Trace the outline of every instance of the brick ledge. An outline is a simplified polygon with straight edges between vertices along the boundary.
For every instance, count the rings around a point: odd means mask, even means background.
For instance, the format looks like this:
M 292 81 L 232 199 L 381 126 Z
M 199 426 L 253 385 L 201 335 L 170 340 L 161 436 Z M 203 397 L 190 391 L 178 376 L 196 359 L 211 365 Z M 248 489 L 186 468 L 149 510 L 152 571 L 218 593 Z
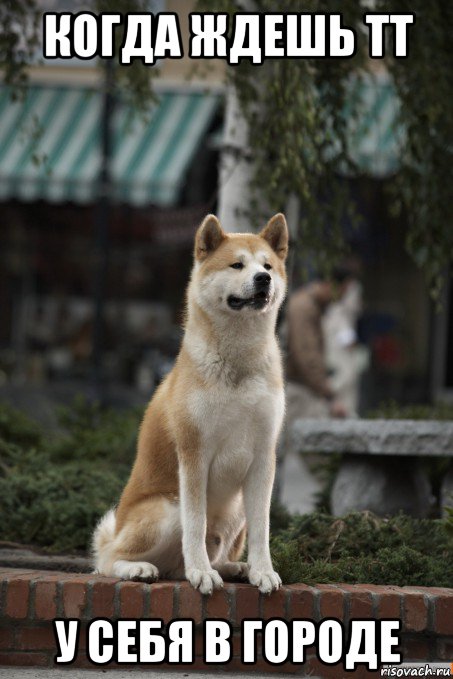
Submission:
M 326 617 L 335 617 L 347 623 L 351 618 L 397 618 L 402 620 L 403 661 L 453 660 L 453 589 L 343 584 L 308 586 L 302 584 L 288 585 L 269 596 L 261 595 L 256 588 L 246 584 L 226 583 L 224 589 L 214 593 L 212 597 L 203 597 L 186 582 L 163 581 L 150 585 L 93 575 L 19 569 L 0 568 L 0 665 L 52 666 L 56 647 L 51 622 L 54 617 L 77 617 L 84 623 L 95 617 L 120 618 L 160 617 L 166 622 L 177 617 L 191 617 L 199 626 L 205 618 L 221 618 L 230 620 L 236 632 L 244 618 L 306 618 L 318 621 Z M 289 664 L 272 668 L 262 660 L 252 670 L 315 674 L 338 677 L 338 667 L 321 667 L 314 656 L 302 668 Z M 91 667 L 81 646 L 76 666 Z M 193 669 L 214 669 L 203 666 L 200 643 Z M 241 670 L 239 656 L 222 670 Z M 359 670 L 357 676 L 369 676 Z

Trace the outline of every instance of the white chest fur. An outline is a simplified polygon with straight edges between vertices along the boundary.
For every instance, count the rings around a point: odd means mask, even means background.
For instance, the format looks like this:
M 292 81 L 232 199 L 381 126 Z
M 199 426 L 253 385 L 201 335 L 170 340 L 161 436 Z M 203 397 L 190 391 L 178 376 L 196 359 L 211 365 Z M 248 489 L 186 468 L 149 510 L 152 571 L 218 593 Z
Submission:
M 220 383 L 191 392 L 188 404 L 190 414 L 201 435 L 201 453 L 209 468 L 208 496 L 221 502 L 232 496 L 240 490 L 250 465 L 255 455 L 269 454 L 277 436 L 283 416 L 284 404 L 284 396 L 282 390 L 271 387 L 264 377 L 255 376 L 243 380 L 236 388 Z
M 209 470 L 208 483 L 208 497 L 225 502 L 240 490 L 254 457 L 272 454 L 284 414 L 284 394 L 281 385 L 281 359 L 274 331 L 276 310 L 270 314 L 241 317 L 229 316 L 216 318 L 208 328 L 188 318 L 184 346 L 203 385 L 193 389 L 187 395 L 187 405 L 190 416 L 200 436 L 201 449 L 200 453 Z

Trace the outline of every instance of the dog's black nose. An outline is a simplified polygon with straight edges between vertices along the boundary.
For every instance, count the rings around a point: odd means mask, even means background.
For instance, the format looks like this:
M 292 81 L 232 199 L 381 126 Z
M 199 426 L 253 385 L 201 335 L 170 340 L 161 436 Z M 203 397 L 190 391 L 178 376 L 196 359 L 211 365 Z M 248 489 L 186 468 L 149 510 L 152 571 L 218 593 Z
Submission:
M 269 286 L 271 281 L 271 277 L 269 273 L 265 272 L 261 272 L 256 274 L 255 274 L 254 278 L 255 286 L 259 288 L 265 288 Z

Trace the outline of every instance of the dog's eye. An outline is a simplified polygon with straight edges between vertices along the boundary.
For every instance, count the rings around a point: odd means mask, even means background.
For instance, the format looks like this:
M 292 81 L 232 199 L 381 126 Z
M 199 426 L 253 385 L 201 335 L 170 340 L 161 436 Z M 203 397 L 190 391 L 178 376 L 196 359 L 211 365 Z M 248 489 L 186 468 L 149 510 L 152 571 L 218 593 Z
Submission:
M 241 262 L 236 262 L 232 264 L 231 263 L 230 267 L 239 270 L 244 268 L 244 264 Z
M 269 263 L 265 263 L 264 266 L 265 269 L 267 270 L 271 270 L 272 268 L 272 267 Z

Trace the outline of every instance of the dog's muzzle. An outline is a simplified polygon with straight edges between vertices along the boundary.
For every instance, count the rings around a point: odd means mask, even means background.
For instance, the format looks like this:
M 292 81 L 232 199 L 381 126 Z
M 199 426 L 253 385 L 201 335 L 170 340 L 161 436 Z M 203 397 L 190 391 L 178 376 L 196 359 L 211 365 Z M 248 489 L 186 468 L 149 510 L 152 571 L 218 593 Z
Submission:
M 228 297 L 227 302 L 230 308 L 236 310 L 240 310 L 245 307 L 246 307 L 258 310 L 262 309 L 270 302 L 270 292 L 271 276 L 265 272 L 261 272 L 254 275 L 254 283 L 255 293 L 250 297 L 246 298 L 242 298 L 232 295 Z

